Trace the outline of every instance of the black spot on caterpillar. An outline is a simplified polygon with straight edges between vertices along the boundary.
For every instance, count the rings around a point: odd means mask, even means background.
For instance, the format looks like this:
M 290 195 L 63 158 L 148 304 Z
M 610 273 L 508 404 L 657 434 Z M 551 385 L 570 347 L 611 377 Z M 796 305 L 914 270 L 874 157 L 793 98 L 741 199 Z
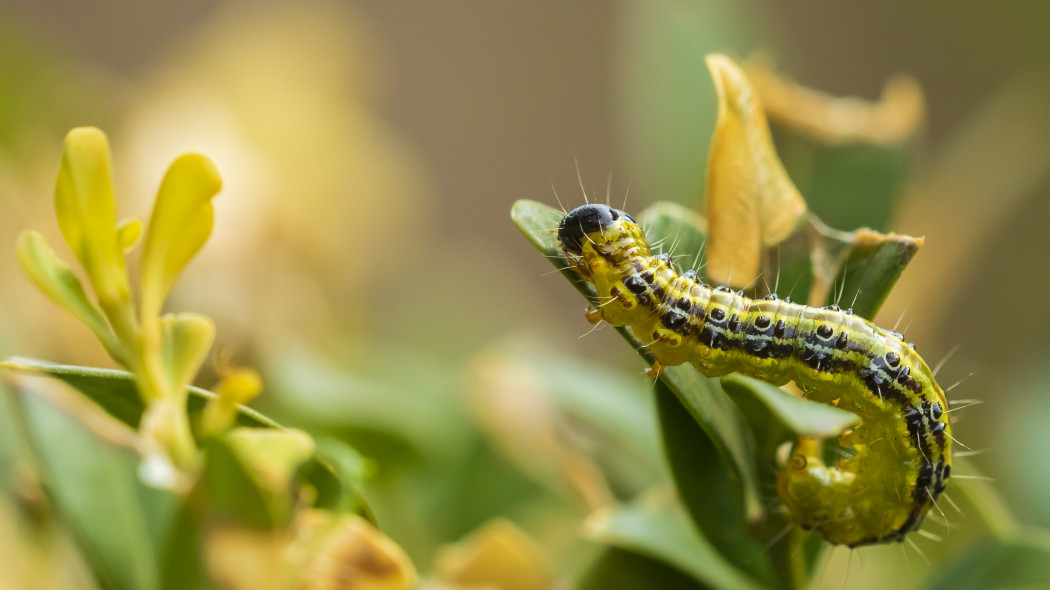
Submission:
M 834 306 L 814 308 L 771 296 L 756 301 L 725 287 L 713 288 L 699 281 L 694 273 L 675 271 L 667 256 L 654 256 L 641 228 L 628 214 L 603 204 L 584 205 L 566 214 L 557 229 L 562 248 L 578 272 L 595 286 L 601 299 L 600 318 L 615 326 L 628 326 L 649 345 L 659 365 L 691 364 L 707 378 L 738 372 L 779 386 L 793 380 L 809 399 L 837 405 L 860 416 L 863 423 L 840 436 L 840 443 L 853 452 L 830 467 L 824 463 L 817 446 L 802 440 L 778 477 L 778 494 L 798 526 L 820 532 L 831 543 L 852 546 L 903 540 L 907 532 L 916 530 L 945 487 L 951 471 L 951 435 L 946 398 L 926 362 L 899 335 Z

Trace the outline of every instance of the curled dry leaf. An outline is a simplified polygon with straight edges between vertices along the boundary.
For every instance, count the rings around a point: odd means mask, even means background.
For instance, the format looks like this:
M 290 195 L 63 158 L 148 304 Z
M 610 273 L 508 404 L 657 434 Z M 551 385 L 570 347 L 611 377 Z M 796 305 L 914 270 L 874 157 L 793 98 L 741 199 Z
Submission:
M 869 248 L 878 246 L 888 242 L 899 242 L 911 244 L 916 248 L 921 247 L 925 241 L 925 237 L 916 237 L 894 233 L 882 233 L 866 228 L 861 228 L 853 233 L 853 247 L 865 247 Z
M 334 515 L 326 511 L 314 510 L 306 513 L 301 517 L 297 542 L 293 547 L 306 559 L 298 590 L 408 590 L 415 587 L 417 580 L 416 570 L 408 556 L 401 547 L 363 518 L 352 514 Z
M 415 568 L 402 548 L 360 516 L 351 514 L 336 514 L 322 510 L 309 510 L 299 516 L 292 531 L 265 531 L 235 526 L 214 526 L 208 532 L 206 539 L 207 566 L 212 579 L 222 588 L 234 590 L 246 589 L 301 590 L 409 590 L 415 587 L 417 576 Z
M 898 74 L 888 79 L 878 102 L 851 97 L 837 97 L 802 86 L 776 74 L 767 59 L 752 59 L 744 67 L 747 76 L 765 108 L 766 115 L 776 123 L 795 128 L 824 143 L 837 144 L 861 142 L 879 145 L 893 145 L 909 140 L 921 126 L 925 112 L 925 99 L 919 83 L 910 75 Z
M 716 281 L 743 287 L 759 275 L 763 248 L 779 243 L 791 234 L 806 211 L 805 202 L 788 176 L 775 150 L 762 104 L 739 65 L 724 55 L 712 54 L 707 57 L 719 102 L 719 111 L 710 151 L 707 173 L 707 208 L 709 231 L 707 275 Z

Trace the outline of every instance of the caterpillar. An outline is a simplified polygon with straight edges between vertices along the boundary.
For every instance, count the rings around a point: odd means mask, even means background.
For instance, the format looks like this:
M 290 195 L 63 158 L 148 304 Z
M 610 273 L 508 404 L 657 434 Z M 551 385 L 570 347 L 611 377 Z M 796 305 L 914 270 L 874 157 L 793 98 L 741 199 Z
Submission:
M 627 213 L 602 204 L 587 204 L 565 214 L 557 230 L 563 252 L 578 272 L 595 286 L 603 305 L 588 310 L 588 320 L 630 327 L 637 337 L 648 342 L 656 361 L 648 374 L 656 378 L 664 366 L 690 363 L 707 378 L 736 372 L 780 386 L 792 380 L 807 398 L 837 406 L 860 415 L 862 423 L 839 436 L 840 445 L 852 451 L 850 456 L 826 466 L 816 441 L 801 439 L 777 477 L 778 495 L 797 525 L 820 533 L 828 542 L 852 547 L 903 540 L 907 533 L 918 529 L 928 511 L 943 491 L 951 471 L 951 431 L 946 396 L 924 359 L 898 335 L 835 305 L 819 308 L 798 304 L 773 294 L 754 300 L 724 286 L 712 287 L 702 282 L 694 271 L 677 272 L 668 255 L 654 255 L 641 227 Z

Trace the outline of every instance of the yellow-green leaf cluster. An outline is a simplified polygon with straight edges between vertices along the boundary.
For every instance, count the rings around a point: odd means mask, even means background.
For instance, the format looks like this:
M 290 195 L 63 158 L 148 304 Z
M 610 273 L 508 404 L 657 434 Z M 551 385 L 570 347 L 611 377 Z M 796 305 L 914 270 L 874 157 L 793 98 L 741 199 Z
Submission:
M 138 306 L 131 285 L 125 257 L 143 238 L 143 222 L 135 219 L 118 220 L 109 143 L 105 133 L 94 127 L 73 128 L 66 137 L 55 193 L 56 216 L 63 237 L 82 268 L 95 296 L 93 301 L 74 270 L 57 256 L 41 233 L 28 229 L 19 237 L 16 245 L 19 262 L 29 278 L 44 294 L 89 327 L 111 356 L 134 374 L 137 391 L 146 405 L 140 429 L 146 448 L 162 450 L 178 465 L 192 466 L 196 450 L 185 414 L 186 389 L 195 377 L 214 339 L 214 322 L 200 314 L 162 314 L 164 302 L 175 281 L 210 236 L 214 215 L 211 201 L 221 188 L 221 180 L 213 163 L 203 155 L 190 153 L 177 158 L 164 176 L 144 239 L 144 251 L 141 260 Z

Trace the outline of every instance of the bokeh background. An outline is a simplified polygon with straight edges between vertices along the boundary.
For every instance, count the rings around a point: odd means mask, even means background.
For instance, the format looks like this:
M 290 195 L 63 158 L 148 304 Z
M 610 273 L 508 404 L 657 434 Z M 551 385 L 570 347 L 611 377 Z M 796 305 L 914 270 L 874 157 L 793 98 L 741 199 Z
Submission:
M 445 547 L 501 515 L 530 535 L 534 560 L 565 580 L 589 558 L 581 523 L 606 495 L 625 497 L 658 479 L 659 465 L 601 455 L 601 441 L 575 416 L 531 391 L 554 366 L 587 390 L 624 388 L 629 399 L 646 400 L 641 362 L 608 330 L 587 335 L 578 296 L 522 238 L 507 214 L 518 198 L 577 205 L 584 190 L 637 211 L 659 199 L 701 206 L 707 146 L 714 123 L 715 98 L 702 56 L 720 50 L 746 59 L 760 51 L 786 76 L 827 93 L 877 99 L 888 77 L 906 72 L 919 81 L 925 97 L 925 124 L 906 144 L 829 152 L 785 132 L 777 135 L 788 170 L 818 215 L 841 230 L 866 225 L 928 237 L 879 319 L 900 326 L 934 364 L 957 348 L 941 375 L 945 385 L 967 378 L 952 394 L 985 402 L 958 417 L 958 437 L 983 453 L 974 460 L 1023 521 L 1050 526 L 1049 428 L 1050 412 L 1048 225 L 1050 215 L 1050 47 L 1044 40 L 1050 4 L 965 1 L 855 3 L 680 0 L 485 2 L 273 2 L 195 1 L 168 3 L 3 0 L 0 4 L 0 247 L 0 320 L 0 358 L 18 354 L 77 364 L 110 365 L 90 334 L 35 293 L 16 267 L 12 243 L 21 228 L 38 227 L 59 244 L 51 200 L 63 134 L 73 125 L 97 125 L 110 133 L 123 214 L 143 217 L 167 163 L 187 149 L 211 155 L 225 179 L 213 239 L 176 288 L 172 308 L 204 312 L 217 320 L 221 349 L 264 372 L 268 389 L 257 405 L 282 421 L 350 442 L 373 461 L 368 497 L 384 530 L 407 549 L 423 572 L 440 571 Z M 7 452 L 4 459 L 6 546 L 26 551 L 25 481 L 17 453 Z M 850 587 L 912 586 L 906 571 L 880 566 L 909 558 L 895 548 L 850 565 Z M 839 588 L 849 557 L 833 551 L 819 582 Z M 894 209 L 871 212 L 863 202 L 872 191 L 894 195 Z M 950 535 L 966 536 L 967 514 L 953 517 Z M 39 559 L 76 560 L 41 551 Z

